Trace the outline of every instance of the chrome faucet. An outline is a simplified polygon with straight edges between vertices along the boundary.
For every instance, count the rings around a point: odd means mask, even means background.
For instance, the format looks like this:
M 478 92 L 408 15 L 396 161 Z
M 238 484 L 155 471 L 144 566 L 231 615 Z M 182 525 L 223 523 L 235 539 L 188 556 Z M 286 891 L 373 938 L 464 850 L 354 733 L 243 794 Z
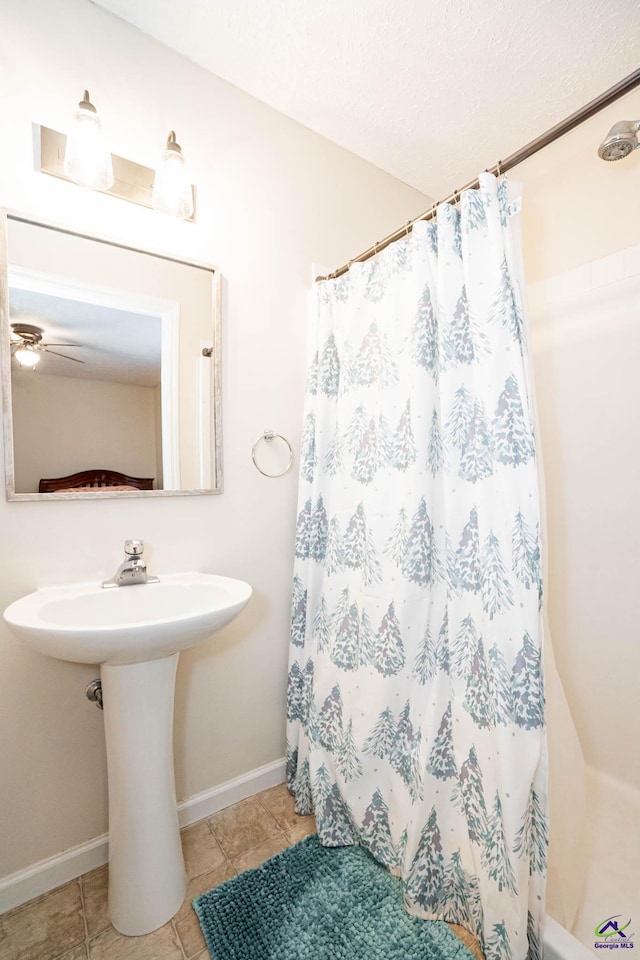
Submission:
M 103 588 L 159 582 L 159 577 L 148 575 L 146 564 L 142 558 L 144 542 L 140 540 L 126 540 L 124 546 L 126 557 L 112 578 L 101 583 Z

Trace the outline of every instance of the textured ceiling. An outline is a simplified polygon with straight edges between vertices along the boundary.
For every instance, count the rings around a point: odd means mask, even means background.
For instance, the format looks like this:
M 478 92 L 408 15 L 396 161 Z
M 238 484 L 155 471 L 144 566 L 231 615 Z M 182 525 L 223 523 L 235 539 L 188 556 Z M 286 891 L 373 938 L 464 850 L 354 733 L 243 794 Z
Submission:
M 514 151 L 636 69 L 640 61 L 640 6 L 637 0 L 312 0 L 93 0 L 100 5 L 229 82 L 432 197 L 440 198 Z

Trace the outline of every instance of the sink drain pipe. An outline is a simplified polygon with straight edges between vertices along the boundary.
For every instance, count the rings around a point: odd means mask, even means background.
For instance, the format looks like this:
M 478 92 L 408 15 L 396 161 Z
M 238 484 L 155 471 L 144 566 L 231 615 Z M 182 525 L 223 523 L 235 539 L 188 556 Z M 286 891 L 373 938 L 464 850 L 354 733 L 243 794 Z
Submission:
M 103 703 L 102 684 L 100 679 L 95 679 L 88 684 L 85 690 L 85 694 L 88 700 L 95 702 L 98 708 L 102 710 L 103 708 Z

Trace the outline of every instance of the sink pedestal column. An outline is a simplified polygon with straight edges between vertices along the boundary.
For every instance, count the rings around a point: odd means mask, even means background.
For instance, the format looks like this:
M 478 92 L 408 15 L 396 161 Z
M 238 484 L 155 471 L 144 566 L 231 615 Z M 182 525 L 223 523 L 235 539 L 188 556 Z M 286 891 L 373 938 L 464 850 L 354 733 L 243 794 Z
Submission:
M 168 657 L 125 665 L 102 664 L 101 670 L 108 769 L 109 808 L 109 914 L 114 927 L 127 936 L 145 935 L 163 925 L 179 910 L 186 892 L 186 878 L 177 814 L 173 754 L 173 722 L 175 679 L 179 653 Z

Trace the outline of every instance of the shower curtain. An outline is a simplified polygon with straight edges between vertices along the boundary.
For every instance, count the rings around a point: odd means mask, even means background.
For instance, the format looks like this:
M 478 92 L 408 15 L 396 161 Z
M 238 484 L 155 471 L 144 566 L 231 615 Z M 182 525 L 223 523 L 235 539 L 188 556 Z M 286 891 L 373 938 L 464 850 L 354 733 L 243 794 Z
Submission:
M 507 201 L 507 182 L 483 173 L 478 190 L 463 193 L 459 209 L 441 204 L 435 222 L 418 222 L 412 233 L 337 279 L 316 283 L 301 455 L 288 696 L 287 777 L 299 813 L 315 812 L 323 845 L 363 844 L 380 863 L 402 878 L 406 908 L 416 916 L 460 923 L 478 937 L 487 960 L 539 960 L 546 866 L 546 754 L 540 638 L 541 579 L 539 513 L 532 406 L 517 243 L 509 221 L 520 200 Z

